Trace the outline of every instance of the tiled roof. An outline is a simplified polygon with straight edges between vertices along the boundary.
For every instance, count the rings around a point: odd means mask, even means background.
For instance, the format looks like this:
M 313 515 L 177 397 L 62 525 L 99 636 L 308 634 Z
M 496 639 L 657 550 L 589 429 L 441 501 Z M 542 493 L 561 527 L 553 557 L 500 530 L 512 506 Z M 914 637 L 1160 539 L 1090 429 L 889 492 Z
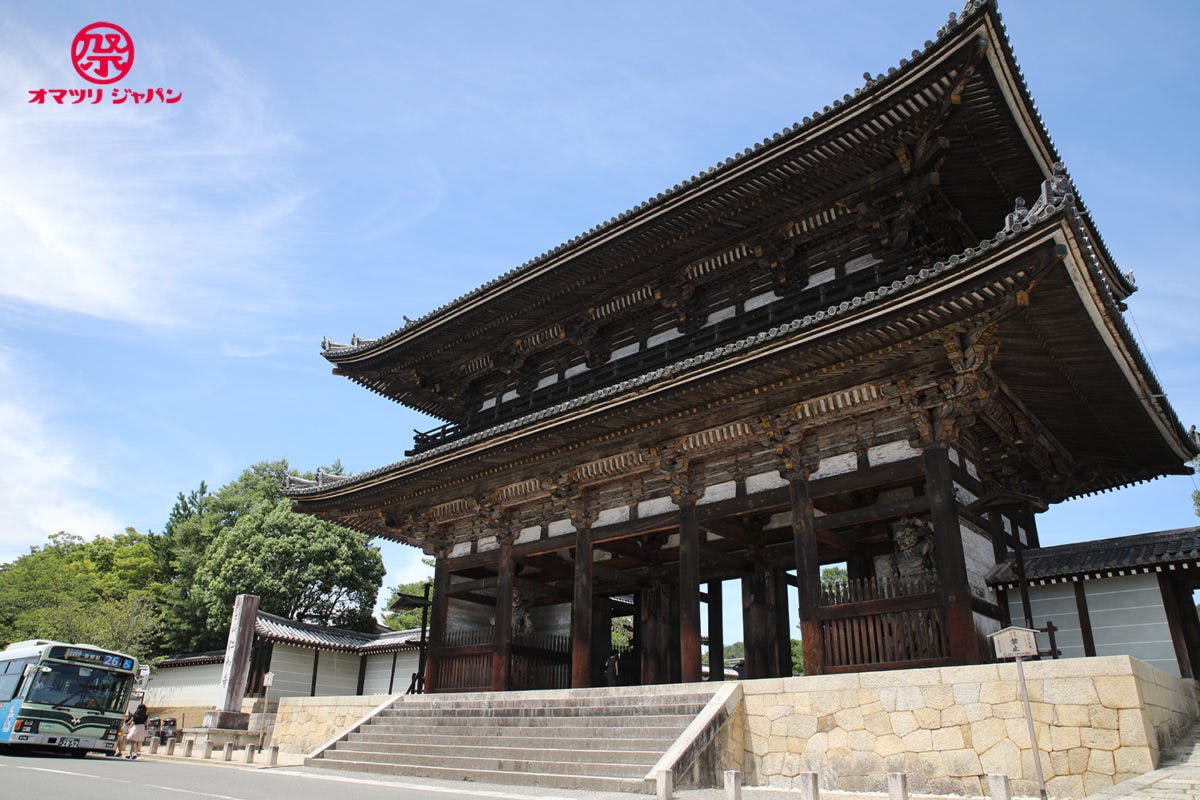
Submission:
M 1159 571 L 1163 569 L 1187 569 L 1200 575 L 1200 527 L 1191 527 L 1027 550 L 1024 554 L 1026 580 L 1037 583 L 1055 582 L 1060 579 L 1097 578 Z M 1019 579 L 1015 559 L 994 566 L 987 576 L 987 583 L 997 586 L 1014 586 Z
M 397 651 L 417 648 L 420 640 L 420 630 L 391 631 L 380 634 L 373 634 L 300 622 L 259 611 L 256 621 L 255 630 L 257 635 L 269 640 L 314 649 L 346 651 L 360 654 Z
M 292 497 L 311 496 L 343 485 L 360 483 L 372 478 L 496 436 L 662 380 L 806 329 L 824 324 L 838 317 L 907 293 L 947 272 L 956 271 L 1004 244 L 1018 238 L 1065 209 L 1070 209 L 1069 218 L 1079 221 L 1072 194 L 1049 192 L 1046 204 L 1036 204 L 1025 212 L 1020 221 L 958 254 L 853 298 L 663 367 L 450 441 L 401 461 L 369 471 L 348 476 L 321 475 L 317 481 L 287 475 L 286 495 Z M 1089 245 L 1087 249 L 1094 261 L 1096 256 Z
M 217 650 L 194 654 L 170 655 L 165 657 L 155 665 L 159 668 L 169 668 L 224 663 L 225 650 Z
M 959 15 L 951 12 L 947 21 L 938 31 L 934 39 L 925 41 L 922 49 L 912 51 L 911 58 L 901 59 L 898 66 L 889 68 L 886 75 L 864 73 L 864 84 L 848 94 L 788 127 L 637 205 L 414 320 L 405 319 L 404 326 L 378 338 L 362 338 L 354 336 L 350 345 L 324 340 L 321 352 L 329 361 L 336 361 L 389 343 L 450 311 L 542 266 L 597 237 L 606 234 L 647 211 L 666 205 L 701 184 L 716 180 L 742 166 L 745 160 L 782 146 L 806 133 L 819 123 L 825 123 L 830 115 L 837 115 L 846 107 L 852 105 L 901 79 L 916 63 L 946 39 L 961 29 L 968 19 L 989 6 L 995 6 L 995 0 L 968 0 Z M 999 12 L 995 10 L 1001 33 L 1000 43 L 1014 66 L 1019 89 L 1028 101 L 1037 128 L 1042 135 L 1054 161 L 1061 161 L 1040 113 L 1030 98 L 1027 84 L 1012 53 Z M 1097 244 L 1111 264 L 1112 259 L 1103 243 L 1097 235 Z M 1091 229 L 1090 216 L 1081 200 L 1078 206 Z M 1079 197 L 1073 185 L 1071 190 Z

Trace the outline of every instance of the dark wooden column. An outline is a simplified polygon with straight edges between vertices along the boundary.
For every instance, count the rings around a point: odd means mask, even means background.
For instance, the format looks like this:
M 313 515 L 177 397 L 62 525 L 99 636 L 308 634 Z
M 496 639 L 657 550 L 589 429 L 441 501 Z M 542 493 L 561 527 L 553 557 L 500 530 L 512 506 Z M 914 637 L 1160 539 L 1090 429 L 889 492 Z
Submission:
M 1008 556 L 1007 537 L 1003 528 L 1003 518 L 1001 514 L 993 511 L 986 514 L 984 518 L 987 522 L 989 534 L 993 547 L 993 556 L 995 563 L 999 564 L 1007 561 Z M 1001 623 L 1004 627 L 1011 625 L 1011 616 L 1007 589 L 1003 586 L 999 586 L 994 589 L 996 596 L 996 603 L 1001 612 Z
M 1089 610 L 1086 597 L 1085 581 L 1077 580 L 1073 584 L 1077 615 L 1079 620 L 1082 642 L 1085 656 L 1090 657 L 1096 656 L 1096 651 Z
M 771 639 L 774 673 L 776 677 L 787 677 L 792 675 L 791 629 L 788 608 L 788 576 L 785 569 L 773 569 L 768 574 L 768 596 L 771 607 L 770 621 L 772 633 Z
M 663 668 L 661 658 L 662 629 L 661 624 L 661 595 L 657 580 L 650 587 L 640 592 L 639 614 L 640 682 L 644 686 L 662 683 Z
M 1180 582 L 1173 576 L 1164 572 L 1157 575 L 1162 600 L 1177 659 L 1181 677 L 1186 678 L 1193 678 L 1200 674 L 1200 643 L 1191 640 L 1197 633 L 1197 615 L 1191 601 L 1191 589 Z
M 709 681 L 724 681 L 723 657 L 724 647 L 722 582 L 718 580 L 708 581 L 707 588 L 708 601 L 707 605 L 709 653 Z
M 605 668 L 607 659 L 612 649 L 612 607 L 610 598 L 602 594 L 593 599 L 592 618 L 592 637 L 591 686 L 606 686 Z
M 701 677 L 700 587 L 699 564 L 700 535 L 696 512 L 696 497 L 686 493 L 679 497 L 679 560 L 678 567 L 679 589 L 679 657 L 681 682 L 699 682 Z
M 593 551 L 590 525 L 581 520 L 576 522 L 574 589 L 572 609 L 572 657 L 571 684 L 572 688 L 588 687 L 591 683 L 592 636 Z
M 788 475 L 793 537 L 797 575 L 798 601 L 798 613 L 804 657 L 804 671 L 806 675 L 823 674 L 824 654 L 820 620 L 818 614 L 820 579 L 820 566 L 818 558 L 814 519 L 814 510 L 806 475 L 802 472 L 793 472 Z
M 449 571 L 447 561 L 447 555 L 444 551 L 437 554 L 435 561 L 431 606 L 429 639 L 427 647 L 426 670 L 424 682 L 425 692 L 435 692 L 440 688 L 439 679 L 439 671 L 441 658 L 447 623 Z
M 513 536 L 506 532 L 498 533 L 499 547 L 494 634 L 492 660 L 491 687 L 493 691 L 503 691 L 510 688 L 512 645 L 512 623 L 514 560 L 512 551 Z
M 931 520 L 934 529 L 935 553 L 942 598 L 945 605 L 950 655 L 955 664 L 978 664 L 981 657 L 979 644 L 974 622 L 957 505 L 953 490 L 951 464 L 945 447 L 928 447 L 923 452 L 926 476 L 926 495 L 929 499 Z
M 769 647 L 770 627 L 768 619 L 767 597 L 768 591 L 765 565 L 762 560 L 761 552 L 752 552 L 754 570 L 752 574 L 742 578 L 743 627 L 744 633 L 745 665 L 746 677 L 753 678 L 772 677 L 773 670 Z

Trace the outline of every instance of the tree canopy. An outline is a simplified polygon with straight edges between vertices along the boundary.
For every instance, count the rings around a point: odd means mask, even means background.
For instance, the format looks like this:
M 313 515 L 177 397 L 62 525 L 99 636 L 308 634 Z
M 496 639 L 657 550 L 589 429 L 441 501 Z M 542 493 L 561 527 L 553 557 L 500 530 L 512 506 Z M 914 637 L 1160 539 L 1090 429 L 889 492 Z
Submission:
M 283 493 L 286 460 L 259 462 L 213 493 L 202 481 L 196 490 L 179 494 L 161 533 L 142 533 L 132 530 L 88 542 L 62 531 L 11 563 L 0 565 L 0 646 L 20 639 L 41 638 L 86 642 L 147 657 L 172 652 L 194 652 L 222 647 L 225 641 L 234 597 L 241 593 L 259 594 L 261 610 L 302 621 L 366 630 L 374 629 L 373 610 L 384 573 L 382 557 L 366 535 L 292 511 Z M 338 473 L 342 467 L 337 463 L 323 471 Z

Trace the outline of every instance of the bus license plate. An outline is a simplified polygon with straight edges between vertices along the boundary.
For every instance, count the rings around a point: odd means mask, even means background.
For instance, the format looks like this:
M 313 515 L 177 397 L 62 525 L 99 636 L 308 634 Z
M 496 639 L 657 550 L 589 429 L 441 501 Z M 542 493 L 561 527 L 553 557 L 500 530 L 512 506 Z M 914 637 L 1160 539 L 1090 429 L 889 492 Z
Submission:
M 78 747 L 80 742 L 79 738 L 63 738 L 58 741 L 60 746 L 69 748 Z

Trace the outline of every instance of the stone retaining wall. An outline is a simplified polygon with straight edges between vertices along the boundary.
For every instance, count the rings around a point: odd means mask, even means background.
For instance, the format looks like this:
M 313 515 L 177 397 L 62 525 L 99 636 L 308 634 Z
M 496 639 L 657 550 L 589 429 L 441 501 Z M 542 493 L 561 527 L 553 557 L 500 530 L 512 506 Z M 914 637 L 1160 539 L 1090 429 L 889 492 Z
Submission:
M 819 772 L 822 787 L 852 791 L 885 790 L 887 771 L 907 771 L 910 789 L 922 792 L 987 795 L 986 773 L 1004 773 L 1013 778 L 1015 793 L 1037 795 L 1033 757 L 1013 663 L 745 681 L 745 773 L 756 783 L 790 788 L 799 772 Z M 1078 798 L 1156 767 L 1161 750 L 1198 716 L 1194 685 L 1126 656 L 1030 662 L 1025 667 L 1042 764 L 1050 794 Z
M 270 743 L 279 746 L 282 752 L 305 754 L 356 723 L 373 709 L 389 699 L 388 695 L 361 696 L 287 697 L 280 699 Z

